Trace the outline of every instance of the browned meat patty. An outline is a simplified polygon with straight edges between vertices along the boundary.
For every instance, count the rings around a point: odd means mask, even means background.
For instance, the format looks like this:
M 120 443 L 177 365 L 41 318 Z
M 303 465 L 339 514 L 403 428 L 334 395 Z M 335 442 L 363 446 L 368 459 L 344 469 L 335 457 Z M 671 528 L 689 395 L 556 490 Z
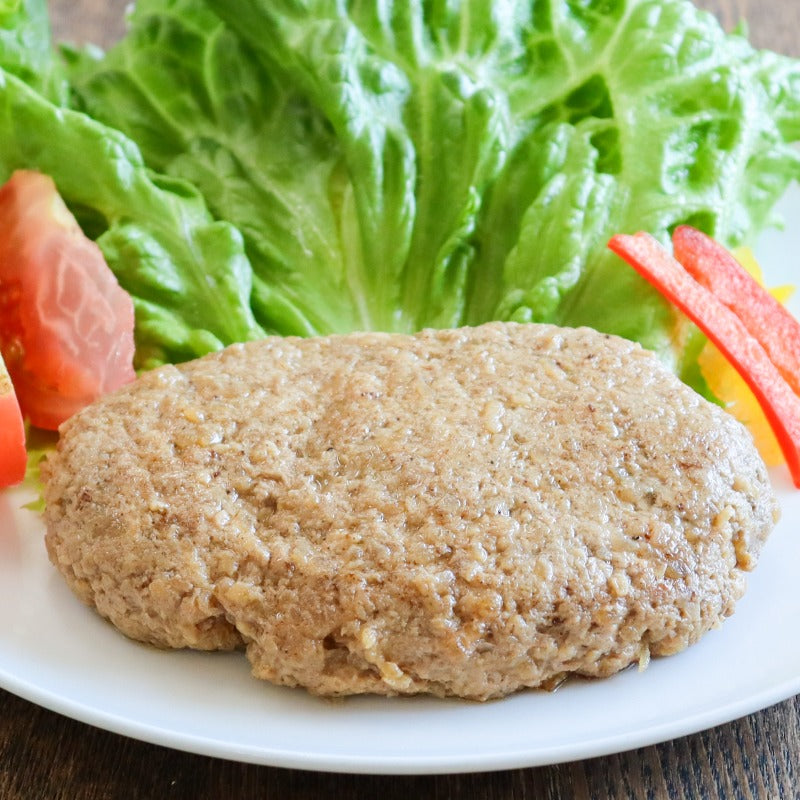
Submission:
M 63 426 L 57 453 L 45 465 L 48 554 L 77 595 L 129 636 L 159 646 L 216 649 L 245 645 L 256 677 L 325 694 L 427 692 L 484 699 L 551 682 L 568 673 L 603 677 L 650 656 L 679 652 L 730 615 L 778 511 L 763 464 L 740 423 L 690 390 L 637 345 L 589 330 L 491 323 L 478 328 L 401 335 L 365 334 L 303 340 L 274 338 L 229 349 L 182 366 L 158 369 L 75 416 Z

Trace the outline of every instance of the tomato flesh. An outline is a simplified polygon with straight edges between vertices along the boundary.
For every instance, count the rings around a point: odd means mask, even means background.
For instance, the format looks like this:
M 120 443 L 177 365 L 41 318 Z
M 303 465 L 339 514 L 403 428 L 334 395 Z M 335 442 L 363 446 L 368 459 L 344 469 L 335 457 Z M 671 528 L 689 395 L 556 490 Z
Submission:
M 35 426 L 55 430 L 60 423 L 100 396 L 133 380 L 134 314 L 131 298 L 119 285 L 96 244 L 86 237 L 61 199 L 50 177 L 31 171 L 17 171 L 0 190 L 0 347 L 24 416 Z
M 0 359 L 0 487 L 11 486 L 22 481 L 26 472 L 27 456 L 25 445 L 25 432 L 23 419 L 12 383 L 2 359 Z

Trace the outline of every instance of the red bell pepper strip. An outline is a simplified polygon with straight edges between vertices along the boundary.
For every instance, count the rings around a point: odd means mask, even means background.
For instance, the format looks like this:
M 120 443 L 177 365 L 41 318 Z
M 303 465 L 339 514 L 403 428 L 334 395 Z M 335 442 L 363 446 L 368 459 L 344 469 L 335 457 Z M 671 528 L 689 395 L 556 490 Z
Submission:
M 609 242 L 610 249 L 622 257 L 643 277 L 692 320 L 721 351 L 743 378 L 755 395 L 769 422 L 784 455 L 795 486 L 800 489 L 800 398 L 792 389 L 772 362 L 763 346 L 749 332 L 738 316 L 688 273 L 653 237 L 646 233 L 631 235 L 616 235 Z
M 800 322 L 744 269 L 724 247 L 703 233 L 689 226 L 678 226 L 672 236 L 674 257 L 691 275 L 737 315 L 747 329 L 762 345 L 775 365 L 796 394 L 800 394 Z
M 27 455 L 25 445 L 25 430 L 22 416 L 17 398 L 3 360 L 0 357 L 0 487 L 10 486 L 21 482 L 25 474 L 27 462 Z

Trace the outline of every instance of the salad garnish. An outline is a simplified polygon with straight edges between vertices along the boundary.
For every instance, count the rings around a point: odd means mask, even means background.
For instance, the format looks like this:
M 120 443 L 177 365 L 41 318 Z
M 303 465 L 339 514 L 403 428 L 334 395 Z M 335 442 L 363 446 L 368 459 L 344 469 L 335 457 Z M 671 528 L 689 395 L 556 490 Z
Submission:
M 27 462 L 27 454 L 25 444 L 25 431 L 23 419 L 15 392 L 11 380 L 1 356 L 0 357 L 0 488 L 17 484 L 22 481 L 25 475 Z
M 133 380 L 134 312 L 130 296 L 122 290 L 95 243 L 86 237 L 61 199 L 52 180 L 41 173 L 23 170 L 15 172 L 0 190 L 0 348 L 25 418 L 39 428 L 54 430 L 69 417 L 97 398 Z
M 778 331 L 789 338 L 780 340 L 766 321 L 758 317 L 764 308 L 773 308 L 772 298 L 732 257 L 701 233 L 684 227 L 675 231 L 675 258 L 650 234 L 642 232 L 632 235 L 616 234 L 609 242 L 610 249 L 622 257 L 672 303 L 690 318 L 719 349 L 746 382 L 758 400 L 777 438 L 796 488 L 800 488 L 800 397 L 781 369 L 790 361 L 800 339 L 800 325 L 790 317 Z M 715 284 L 712 276 L 724 270 L 730 277 L 719 290 L 724 299 L 705 283 Z M 695 276 L 698 272 L 704 276 L 702 284 Z
M 796 394 L 800 395 L 800 322 L 768 291 L 749 274 L 731 253 L 710 237 L 688 226 L 680 226 L 673 233 L 672 242 L 675 258 L 694 278 L 713 293 L 715 297 L 737 315 L 752 336 L 757 339 L 781 374 Z

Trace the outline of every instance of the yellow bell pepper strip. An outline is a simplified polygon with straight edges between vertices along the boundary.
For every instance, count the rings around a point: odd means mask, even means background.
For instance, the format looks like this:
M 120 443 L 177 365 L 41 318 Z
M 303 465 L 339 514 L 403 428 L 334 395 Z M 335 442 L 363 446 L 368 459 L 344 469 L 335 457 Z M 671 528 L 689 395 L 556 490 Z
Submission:
M 615 235 L 609 242 L 610 249 L 619 255 L 700 328 L 720 350 L 744 379 L 759 402 L 774 432 L 785 457 L 794 485 L 800 489 L 800 399 L 771 360 L 765 349 L 748 330 L 738 316 L 710 291 L 691 276 L 656 239 L 646 233 L 641 232 L 634 235 Z
M 785 464 L 785 459 L 772 429 L 758 401 L 740 374 L 733 368 L 728 360 L 711 341 L 707 341 L 697 358 L 698 365 L 712 395 L 718 399 L 726 411 L 745 425 L 752 435 L 757 448 L 767 466 L 777 466 Z
M 22 481 L 25 475 L 27 460 L 27 456 L 25 444 L 25 431 L 23 419 L 13 386 L 2 358 L 0 356 L 0 488 L 17 484 Z
M 705 234 L 689 226 L 678 226 L 672 237 L 674 257 L 696 280 L 708 289 L 724 304 L 736 314 L 748 330 L 762 345 L 775 365 L 796 394 L 800 395 L 800 324 L 784 306 L 753 278 L 723 246 Z

